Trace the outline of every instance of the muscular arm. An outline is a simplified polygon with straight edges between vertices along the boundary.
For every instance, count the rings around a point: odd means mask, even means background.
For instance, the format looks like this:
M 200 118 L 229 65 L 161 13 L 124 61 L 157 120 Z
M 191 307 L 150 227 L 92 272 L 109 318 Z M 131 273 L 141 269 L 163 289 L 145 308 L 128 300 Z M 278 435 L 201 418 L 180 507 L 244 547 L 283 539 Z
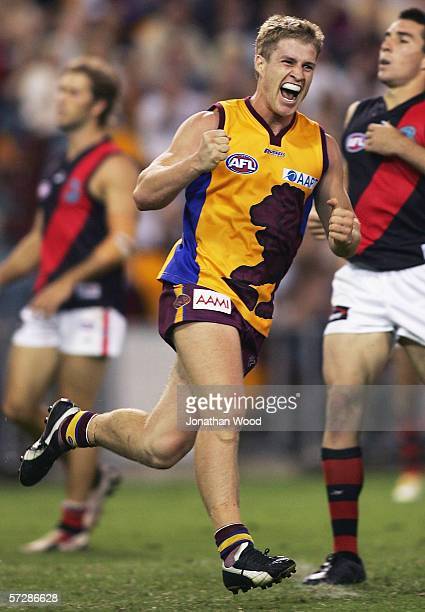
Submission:
M 37 212 L 32 228 L 29 233 L 23 237 L 8 256 L 0 265 L 0 286 L 3 286 L 26 275 L 36 268 L 40 258 L 40 251 L 42 232 L 42 217 L 41 212 Z
M 349 257 L 354 254 L 360 240 L 360 226 L 355 216 L 347 193 L 344 186 L 342 158 L 335 140 L 326 134 L 329 163 L 329 168 L 317 187 L 315 197 L 316 209 L 328 238 L 330 249 L 339 257 Z
M 218 130 L 218 113 L 214 111 L 197 113 L 184 122 L 177 131 L 169 148 L 140 173 L 133 196 L 139 210 L 153 210 L 163 208 L 172 202 L 181 190 L 203 173 L 212 170 L 221 161 L 225 159 L 228 151 L 228 138 L 223 130 Z
M 98 245 L 86 259 L 66 272 L 58 279 L 48 285 L 36 295 L 31 303 L 31 307 L 46 314 L 53 314 L 65 300 L 70 297 L 76 284 L 94 277 L 98 276 L 119 264 L 130 254 L 134 239 L 136 215 L 132 194 L 137 175 L 136 169 L 131 161 L 123 156 L 114 156 L 105 161 L 93 177 L 91 184 L 91 190 L 93 194 L 104 202 L 107 213 L 108 233 L 104 240 Z

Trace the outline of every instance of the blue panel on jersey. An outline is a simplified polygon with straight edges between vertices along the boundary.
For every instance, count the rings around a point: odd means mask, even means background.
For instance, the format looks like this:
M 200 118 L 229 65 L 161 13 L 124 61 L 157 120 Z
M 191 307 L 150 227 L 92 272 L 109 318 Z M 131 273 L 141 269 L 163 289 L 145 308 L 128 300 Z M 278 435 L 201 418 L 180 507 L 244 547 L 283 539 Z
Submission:
M 300 231 L 301 235 L 304 235 L 308 219 L 312 206 L 314 200 L 313 195 L 310 195 L 306 200 L 304 206 L 303 217 L 301 222 Z
M 196 230 L 205 200 L 207 190 L 211 181 L 212 173 L 206 173 L 201 175 L 187 186 L 185 194 L 186 202 L 184 211 L 182 243 L 176 248 L 174 255 L 161 276 L 162 279 L 175 283 L 188 282 L 193 283 L 197 283 L 199 275 L 199 266 L 196 262 L 196 251 L 197 247 L 195 234 Z

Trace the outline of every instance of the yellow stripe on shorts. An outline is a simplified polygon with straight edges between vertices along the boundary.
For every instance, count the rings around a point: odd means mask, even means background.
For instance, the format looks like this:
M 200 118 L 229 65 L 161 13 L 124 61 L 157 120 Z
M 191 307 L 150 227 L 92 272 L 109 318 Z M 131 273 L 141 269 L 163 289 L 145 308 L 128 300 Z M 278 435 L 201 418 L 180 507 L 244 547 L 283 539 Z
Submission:
M 183 307 L 181 307 L 176 309 L 176 313 L 174 321 L 174 323 L 178 323 L 183 321 L 183 317 L 184 311 Z M 176 298 L 181 295 L 182 295 L 183 291 L 183 285 L 181 284 L 179 285 L 174 285 L 173 288 Z

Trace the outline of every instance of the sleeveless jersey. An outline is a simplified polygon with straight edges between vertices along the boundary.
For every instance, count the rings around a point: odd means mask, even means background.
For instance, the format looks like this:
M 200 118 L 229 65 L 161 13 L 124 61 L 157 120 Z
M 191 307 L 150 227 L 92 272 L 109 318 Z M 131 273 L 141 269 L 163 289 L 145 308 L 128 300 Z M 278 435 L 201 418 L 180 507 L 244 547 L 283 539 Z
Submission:
M 300 113 L 295 113 L 292 123 L 275 136 L 269 126 L 255 110 L 248 99 L 235 99 L 215 104 L 220 114 L 220 126 L 231 137 L 228 157 L 211 172 L 202 174 L 187 187 L 182 239 L 178 241 L 170 253 L 158 277 L 173 284 L 194 283 L 229 296 L 243 317 L 260 333 L 267 336 L 270 328 L 273 311 L 273 300 L 276 289 L 289 268 L 301 242 L 311 205 L 314 189 L 327 167 L 326 139 L 320 126 Z
M 398 157 L 388 157 L 364 151 L 365 133 L 370 122 L 388 121 L 421 146 L 425 146 L 425 94 L 421 94 L 388 111 L 382 97 L 367 99 L 360 102 L 343 135 L 342 147 L 348 165 L 349 179 L 349 195 L 361 224 L 362 239 L 355 255 L 349 260 L 364 267 L 379 271 L 398 270 L 424 264 L 425 240 L 425 176 Z
M 107 226 L 106 209 L 103 202 L 89 193 L 88 184 L 92 176 L 106 158 L 112 155 L 122 154 L 121 150 L 108 138 L 85 150 L 72 161 L 68 161 L 64 158 L 52 165 L 38 186 L 38 200 L 43 216 L 43 230 L 40 265 L 33 290 L 36 293 L 70 269 L 89 257 L 98 244 L 104 240 L 108 231 Z M 61 305 L 61 310 L 91 306 L 113 307 L 123 311 L 123 298 L 124 278 L 122 266 L 117 267 L 99 276 L 77 284 L 70 299 Z

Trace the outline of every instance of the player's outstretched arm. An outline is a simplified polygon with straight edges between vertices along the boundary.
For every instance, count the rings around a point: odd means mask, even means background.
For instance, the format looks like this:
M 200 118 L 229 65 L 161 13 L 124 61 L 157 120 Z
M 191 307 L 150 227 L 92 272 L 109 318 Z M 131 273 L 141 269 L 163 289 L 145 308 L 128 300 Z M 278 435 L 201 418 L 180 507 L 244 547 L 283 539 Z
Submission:
M 18 243 L 7 257 L 0 263 L 0 287 L 4 286 L 13 281 L 23 277 L 32 272 L 39 262 L 40 256 L 40 251 L 42 232 L 42 219 L 41 212 L 37 212 L 32 228 Z
M 137 170 L 135 164 L 127 157 L 121 155 L 108 158 L 101 165 L 92 178 L 89 187 L 92 194 L 104 203 L 106 210 L 108 232 L 106 236 L 94 249 L 86 259 L 66 272 L 56 280 L 49 284 L 36 295 L 30 304 L 33 309 L 46 315 L 51 315 L 70 297 L 77 283 L 96 277 L 118 265 L 131 253 L 134 240 L 137 213 L 132 197 L 132 193 L 137 177 Z
M 195 114 L 188 119 L 179 127 L 169 148 L 140 173 L 133 196 L 139 210 L 153 210 L 163 208 L 172 202 L 181 190 L 203 173 L 211 171 L 222 161 L 226 159 L 229 149 L 229 138 L 222 129 L 217 129 L 218 123 L 218 111 L 208 111 Z
M 344 186 L 342 158 L 337 144 L 331 136 L 326 134 L 329 163 L 329 168 L 316 189 L 315 197 L 316 209 L 326 232 L 331 250 L 339 257 L 351 257 L 356 251 L 360 238 L 360 225 L 354 213 L 347 193 Z

